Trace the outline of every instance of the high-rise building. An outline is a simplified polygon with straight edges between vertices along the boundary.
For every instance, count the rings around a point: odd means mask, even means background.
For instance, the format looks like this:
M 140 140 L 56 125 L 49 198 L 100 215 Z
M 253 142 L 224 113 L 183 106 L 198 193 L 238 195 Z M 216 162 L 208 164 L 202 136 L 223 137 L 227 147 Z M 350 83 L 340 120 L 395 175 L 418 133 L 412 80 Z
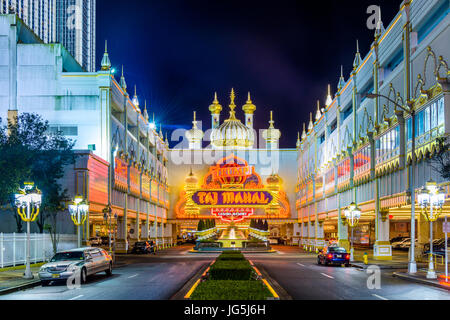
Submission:
M 0 13 L 6 14 L 11 13 L 15 13 L 46 43 L 53 43 L 57 42 L 62 43 L 71 54 L 86 71 L 95 72 L 95 36 L 96 28 L 95 24 L 96 6 L 96 0 L 0 0 Z

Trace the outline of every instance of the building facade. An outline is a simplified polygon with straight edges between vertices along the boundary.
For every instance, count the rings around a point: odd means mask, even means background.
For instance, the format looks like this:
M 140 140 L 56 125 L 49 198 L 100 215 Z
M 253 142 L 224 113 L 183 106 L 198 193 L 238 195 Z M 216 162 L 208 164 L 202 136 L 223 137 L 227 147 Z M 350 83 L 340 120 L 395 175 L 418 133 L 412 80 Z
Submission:
M 0 0 L 0 14 L 6 14 L 15 13 L 29 26 L 44 43 L 62 43 L 69 52 L 87 72 L 94 72 L 96 68 L 95 64 L 96 32 L 96 0 Z
M 0 15 L 0 75 L 0 117 L 5 120 L 23 112 L 36 113 L 49 122 L 50 133 L 58 131 L 75 141 L 75 148 L 78 155 L 75 165 L 67 169 L 63 185 L 68 189 L 70 196 L 81 195 L 90 202 L 89 218 L 85 226 L 84 236 L 86 240 L 93 236 L 107 235 L 110 229 L 109 219 L 105 219 L 111 212 L 112 224 L 116 226 L 116 251 L 124 251 L 134 242 L 140 239 L 154 239 L 161 247 L 173 243 L 171 226 L 168 222 L 169 199 L 167 162 L 168 158 L 168 144 L 161 131 L 157 132 L 154 123 L 149 120 L 146 104 L 142 112 L 136 90 L 133 98 L 129 95 L 123 71 L 120 80 L 116 80 L 111 70 L 111 63 L 106 48 L 99 71 L 86 72 L 61 44 L 45 44 L 29 29 L 17 15 Z
M 244 121 L 239 120 L 236 110 L 237 94 L 232 90 L 229 99 L 229 116 L 221 121 L 222 106 L 216 93 L 209 109 L 211 116 L 211 126 L 203 132 L 201 124 L 197 123 L 195 111 L 192 129 L 185 132 L 179 146 L 170 149 L 168 168 L 169 172 L 170 200 L 171 205 L 169 216 L 177 227 L 177 233 L 181 235 L 195 231 L 199 220 L 215 219 L 219 230 L 225 230 L 231 226 L 237 226 L 247 234 L 252 219 L 260 219 L 268 222 L 270 237 L 280 238 L 288 243 L 298 243 L 299 231 L 296 217 L 294 192 L 296 181 L 294 173 L 296 169 L 296 149 L 280 149 L 278 143 L 281 133 L 274 125 L 273 114 L 270 113 L 269 127 L 257 131 L 253 126 L 256 107 L 253 103 L 249 93 L 242 107 Z
M 336 94 L 332 98 L 330 88 L 325 106 L 319 102 L 315 116 L 311 115 L 308 127 L 303 124 L 303 132 L 297 144 L 298 154 L 297 208 L 299 222 L 301 226 L 301 245 L 310 250 L 320 249 L 330 240 L 336 240 L 344 247 L 349 247 L 349 226 L 345 219 L 344 211 L 353 201 L 362 211 L 359 226 L 354 229 L 354 243 L 364 245 L 373 245 L 374 257 L 378 259 L 392 259 L 391 239 L 396 236 L 408 236 L 411 229 L 411 192 L 417 192 L 430 178 L 446 189 L 448 199 L 450 182 L 444 180 L 428 161 L 443 147 L 439 142 L 439 137 L 447 137 L 450 132 L 450 95 L 449 91 L 450 31 L 449 2 L 445 0 L 405 0 L 393 21 L 385 29 L 382 25 L 376 30 L 374 41 L 366 56 L 362 58 L 358 48 L 354 59 L 352 71 L 347 81 L 341 71 Z M 421 214 L 421 209 L 416 201 L 415 206 L 416 230 L 420 245 L 428 242 L 429 230 L 428 222 Z M 415 152 L 417 161 L 413 172 L 411 164 L 412 154 L 412 120 L 410 114 L 401 110 L 396 105 L 410 107 L 415 112 L 416 122 Z M 436 238 L 442 236 L 442 218 L 450 213 L 447 201 L 440 218 L 434 225 Z M 415 183 L 411 185 L 411 174 Z

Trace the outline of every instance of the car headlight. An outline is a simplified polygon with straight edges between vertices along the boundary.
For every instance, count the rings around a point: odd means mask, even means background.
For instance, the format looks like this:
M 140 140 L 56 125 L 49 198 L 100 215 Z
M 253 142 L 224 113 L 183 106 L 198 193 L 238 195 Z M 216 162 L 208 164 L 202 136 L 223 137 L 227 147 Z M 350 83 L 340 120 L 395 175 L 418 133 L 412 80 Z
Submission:
M 47 267 L 45 266 L 41 266 L 39 270 L 41 272 L 45 272 L 47 269 Z
M 79 266 L 75 265 L 72 265 L 68 267 L 66 271 L 70 272 L 74 272 L 79 269 Z

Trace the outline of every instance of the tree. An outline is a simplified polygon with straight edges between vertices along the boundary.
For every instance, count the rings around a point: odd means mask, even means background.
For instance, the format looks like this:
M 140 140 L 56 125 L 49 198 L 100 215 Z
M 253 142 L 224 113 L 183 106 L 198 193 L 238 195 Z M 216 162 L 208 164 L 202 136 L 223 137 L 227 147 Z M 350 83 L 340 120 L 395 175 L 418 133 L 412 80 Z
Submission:
M 439 137 L 437 139 L 439 150 L 432 158 L 428 158 L 427 161 L 434 170 L 439 173 L 442 178 L 446 180 L 450 180 L 450 145 L 445 137 Z
M 199 231 L 203 231 L 204 229 L 204 224 L 203 220 L 199 220 L 197 230 Z
M 22 113 L 12 122 L 8 121 L 7 125 L 2 125 L 0 120 L 0 162 L 0 205 L 6 205 L 12 194 L 16 193 L 19 187 L 26 181 L 33 181 L 43 194 L 39 220 L 37 224 L 42 233 L 48 218 L 53 227 L 51 231 L 57 233 L 56 222 L 56 215 L 63 207 L 62 203 L 68 199 L 67 190 L 62 188 L 60 180 L 64 175 L 64 170 L 66 166 L 74 163 L 76 157 L 72 149 L 74 145 L 73 141 L 63 136 L 60 132 L 53 134 L 49 133 L 49 123 L 36 114 Z M 18 223 L 18 232 L 22 232 Z M 17 219 L 17 214 L 13 213 Z

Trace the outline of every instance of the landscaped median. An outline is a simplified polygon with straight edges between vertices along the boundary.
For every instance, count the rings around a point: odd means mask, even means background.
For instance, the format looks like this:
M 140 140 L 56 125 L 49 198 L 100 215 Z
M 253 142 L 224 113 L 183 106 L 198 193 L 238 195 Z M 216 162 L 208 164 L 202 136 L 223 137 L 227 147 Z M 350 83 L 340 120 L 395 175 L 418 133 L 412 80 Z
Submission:
M 267 281 L 263 280 L 261 274 L 244 256 L 240 251 L 224 251 L 208 269 L 204 273 L 201 279 L 197 280 L 194 285 L 185 297 L 186 299 L 197 300 L 256 300 L 279 299 L 279 297 Z

